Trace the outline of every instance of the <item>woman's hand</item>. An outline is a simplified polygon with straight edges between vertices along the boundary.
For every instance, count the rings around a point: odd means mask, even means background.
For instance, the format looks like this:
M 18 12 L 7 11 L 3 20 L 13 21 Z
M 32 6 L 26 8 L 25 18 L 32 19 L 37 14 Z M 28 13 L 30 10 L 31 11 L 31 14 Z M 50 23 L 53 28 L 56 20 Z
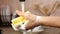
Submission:
M 29 24 L 28 22 L 25 26 L 26 29 L 30 29 L 36 27 L 37 25 L 36 21 L 35 23 L 36 19 L 36 15 L 29 13 L 24 13 L 21 11 L 17 10 L 16 12 L 19 16 L 22 15 L 27 19 L 29 20 Z

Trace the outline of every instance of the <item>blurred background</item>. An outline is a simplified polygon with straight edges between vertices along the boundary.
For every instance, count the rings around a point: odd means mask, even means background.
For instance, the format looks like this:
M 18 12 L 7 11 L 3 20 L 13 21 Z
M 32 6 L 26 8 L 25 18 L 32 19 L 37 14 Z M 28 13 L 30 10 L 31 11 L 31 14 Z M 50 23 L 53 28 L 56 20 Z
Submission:
M 21 4 L 20 0 L 0 0 L 0 28 L 1 32 L 0 30 L 1 34 L 22 34 L 22 32 L 18 32 L 14 31 L 12 27 L 11 26 L 11 19 L 13 19 L 19 16 L 15 13 L 16 10 L 20 10 L 21 12 Z M 60 0 L 25 0 L 25 11 L 29 10 L 32 14 L 33 14 L 41 16 L 60 16 Z M 39 34 L 60 34 L 60 28 L 49 27 L 47 26 L 41 26 L 45 29 L 44 30 L 43 32 L 36 33 Z M 32 34 L 37 34 L 35 33 L 34 33 Z M 29 33 L 28 32 L 28 34 L 29 34 Z

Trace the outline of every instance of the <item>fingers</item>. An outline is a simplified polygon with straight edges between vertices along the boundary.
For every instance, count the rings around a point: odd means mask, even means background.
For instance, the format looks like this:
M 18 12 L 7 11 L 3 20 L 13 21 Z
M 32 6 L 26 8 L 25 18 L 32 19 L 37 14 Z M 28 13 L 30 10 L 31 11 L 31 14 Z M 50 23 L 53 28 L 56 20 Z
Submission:
M 19 16 L 24 14 L 21 12 L 23 11 L 16 10 L 17 15 L 19 15 Z

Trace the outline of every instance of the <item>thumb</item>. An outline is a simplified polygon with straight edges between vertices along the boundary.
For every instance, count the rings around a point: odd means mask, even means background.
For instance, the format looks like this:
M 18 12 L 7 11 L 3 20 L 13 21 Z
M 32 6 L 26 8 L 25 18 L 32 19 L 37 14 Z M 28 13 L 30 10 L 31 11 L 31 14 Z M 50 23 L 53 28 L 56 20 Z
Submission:
M 16 10 L 17 15 L 19 15 L 19 16 L 24 14 L 21 12 L 23 11 Z

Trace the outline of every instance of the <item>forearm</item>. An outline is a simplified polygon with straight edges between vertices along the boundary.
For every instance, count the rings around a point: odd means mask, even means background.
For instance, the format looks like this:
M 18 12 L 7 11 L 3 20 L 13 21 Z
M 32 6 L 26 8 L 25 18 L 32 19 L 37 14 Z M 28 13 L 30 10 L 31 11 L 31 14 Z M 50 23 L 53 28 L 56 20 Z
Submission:
M 48 26 L 56 27 L 60 27 L 60 16 L 43 16 L 39 18 L 39 22 L 37 22 L 41 25 Z
M 59 27 L 60 29 L 60 16 L 38 16 L 40 17 L 36 20 L 34 21 L 36 22 L 30 23 L 32 22 L 28 23 L 30 25 L 27 26 L 26 24 L 26 29 L 30 29 L 40 25 L 47 26 L 55 27 Z

